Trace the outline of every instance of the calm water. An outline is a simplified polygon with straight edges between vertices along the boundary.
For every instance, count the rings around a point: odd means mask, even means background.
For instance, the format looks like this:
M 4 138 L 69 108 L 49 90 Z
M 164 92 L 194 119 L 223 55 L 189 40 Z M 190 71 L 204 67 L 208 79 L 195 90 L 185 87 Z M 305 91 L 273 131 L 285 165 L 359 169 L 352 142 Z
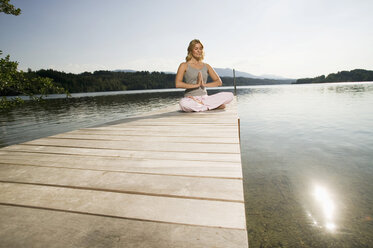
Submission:
M 366 84 L 339 84 L 284 86 L 258 87 L 241 90 L 238 98 L 241 121 L 241 148 L 244 177 L 244 183 L 248 233 L 251 247 L 373 247 L 373 83 Z
M 61 96 L 52 96 L 42 104 L 38 103 L 27 102 L 24 106 L 15 109 L 11 112 L 6 114 L 1 113 L 0 118 L 0 122 L 1 126 L 0 147 L 15 144 L 34 139 L 48 136 L 81 128 L 93 126 L 117 120 L 124 119 L 131 116 L 138 115 L 157 109 L 163 108 L 169 104 L 176 104 L 183 93 L 180 91 L 171 90 L 167 91 L 162 90 L 156 91 L 144 91 L 147 93 L 141 93 L 141 91 L 88 93 L 84 93 L 72 94 L 74 98 L 56 98 Z
M 251 247 L 373 247 L 373 83 L 355 84 L 341 84 L 261 86 L 239 88 L 238 93 L 239 114 L 241 119 L 241 145 L 248 233 Z M 180 91 L 130 94 L 115 93 L 69 99 L 52 99 L 43 104 L 28 104 L 0 117 L 1 129 L 0 147 L 79 128 L 101 124 L 158 109 L 170 104 L 176 104 L 182 95 Z

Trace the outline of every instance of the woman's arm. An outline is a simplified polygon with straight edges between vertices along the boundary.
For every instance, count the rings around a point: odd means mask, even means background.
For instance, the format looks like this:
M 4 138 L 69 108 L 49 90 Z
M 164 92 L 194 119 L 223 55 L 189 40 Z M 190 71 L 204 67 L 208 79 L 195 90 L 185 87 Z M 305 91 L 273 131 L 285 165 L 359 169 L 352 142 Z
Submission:
M 212 79 L 214 81 L 209 83 L 204 83 L 203 86 L 206 87 L 217 87 L 222 85 L 222 82 L 220 78 L 213 68 L 210 65 L 206 64 L 206 65 L 208 69 L 208 73 Z
M 181 63 L 178 69 L 175 80 L 175 87 L 178 88 L 191 89 L 200 87 L 200 85 L 198 84 L 188 84 L 182 81 L 187 67 L 187 63 L 183 62 L 184 63 Z

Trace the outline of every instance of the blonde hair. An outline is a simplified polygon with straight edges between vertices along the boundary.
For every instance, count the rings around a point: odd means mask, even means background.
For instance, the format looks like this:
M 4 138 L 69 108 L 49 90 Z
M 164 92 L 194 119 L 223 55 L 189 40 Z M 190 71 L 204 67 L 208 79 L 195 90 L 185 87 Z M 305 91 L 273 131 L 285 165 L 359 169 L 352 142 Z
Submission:
M 200 44 L 202 47 L 202 51 L 201 62 L 204 58 L 204 52 L 203 48 L 204 48 L 203 44 L 197 39 L 195 39 L 190 42 L 187 50 L 188 54 L 187 53 L 186 60 L 187 62 L 191 60 L 192 58 L 192 52 L 196 44 Z

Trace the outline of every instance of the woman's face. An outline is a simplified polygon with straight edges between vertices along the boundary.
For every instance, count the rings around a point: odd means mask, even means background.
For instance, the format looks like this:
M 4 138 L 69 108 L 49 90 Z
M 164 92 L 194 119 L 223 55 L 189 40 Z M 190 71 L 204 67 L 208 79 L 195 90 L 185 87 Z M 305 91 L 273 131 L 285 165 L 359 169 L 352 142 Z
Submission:
M 197 60 L 201 60 L 203 51 L 202 45 L 199 43 L 195 44 L 195 45 L 192 50 L 192 53 L 193 57 L 197 59 Z

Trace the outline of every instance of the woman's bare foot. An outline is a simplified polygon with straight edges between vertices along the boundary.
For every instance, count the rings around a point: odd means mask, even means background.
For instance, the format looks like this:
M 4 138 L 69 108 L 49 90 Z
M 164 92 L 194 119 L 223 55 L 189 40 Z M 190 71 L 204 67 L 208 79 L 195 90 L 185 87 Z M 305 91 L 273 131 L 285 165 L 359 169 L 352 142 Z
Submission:
M 217 109 L 225 109 L 226 105 L 225 107 L 225 104 L 220 105 Z

